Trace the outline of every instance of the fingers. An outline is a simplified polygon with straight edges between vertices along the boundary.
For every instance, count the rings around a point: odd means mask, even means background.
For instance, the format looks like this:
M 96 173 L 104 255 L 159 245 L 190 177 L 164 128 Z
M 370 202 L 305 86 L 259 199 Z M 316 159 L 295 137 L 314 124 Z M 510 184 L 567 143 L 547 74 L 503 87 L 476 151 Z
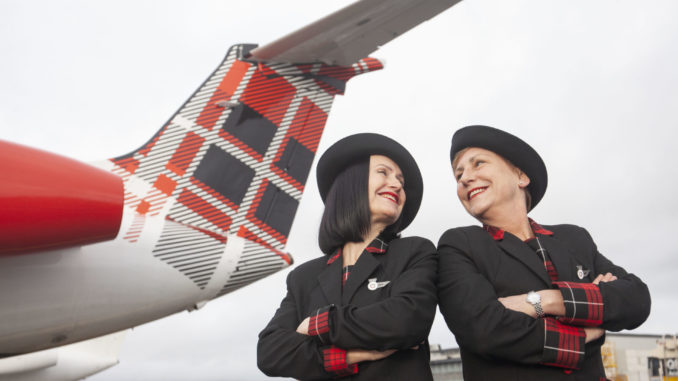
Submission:
M 379 360 L 387 357 L 391 355 L 396 352 L 396 349 L 388 349 L 390 350 L 380 351 L 372 351 L 373 353 L 373 361 L 375 360 Z
M 592 283 L 597 285 L 601 282 L 608 282 L 613 281 L 618 279 L 617 277 L 612 274 L 608 272 L 609 273 L 604 274 L 600 274 L 596 277 Z
M 310 317 L 308 317 L 304 319 L 297 328 L 296 331 L 301 334 L 305 335 L 309 335 L 308 330 L 309 323 L 310 321 Z
M 586 337 L 584 342 L 588 343 L 601 337 L 602 337 L 605 332 L 605 330 L 601 328 L 588 327 L 584 329 Z
M 380 360 L 389 356 L 397 351 L 393 349 L 382 351 L 373 350 L 355 349 L 349 349 L 346 353 L 346 360 L 347 364 L 352 364 L 361 362 L 366 361 L 375 361 Z

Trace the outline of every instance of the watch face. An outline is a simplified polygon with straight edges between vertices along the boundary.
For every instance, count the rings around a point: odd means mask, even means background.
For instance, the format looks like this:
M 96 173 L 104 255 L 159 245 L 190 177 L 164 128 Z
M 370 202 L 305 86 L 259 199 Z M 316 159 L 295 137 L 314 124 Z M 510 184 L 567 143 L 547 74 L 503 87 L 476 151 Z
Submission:
M 533 303 L 531 304 L 539 303 L 540 301 L 540 295 L 534 292 L 530 292 L 529 294 L 528 292 L 527 298 L 528 302 Z

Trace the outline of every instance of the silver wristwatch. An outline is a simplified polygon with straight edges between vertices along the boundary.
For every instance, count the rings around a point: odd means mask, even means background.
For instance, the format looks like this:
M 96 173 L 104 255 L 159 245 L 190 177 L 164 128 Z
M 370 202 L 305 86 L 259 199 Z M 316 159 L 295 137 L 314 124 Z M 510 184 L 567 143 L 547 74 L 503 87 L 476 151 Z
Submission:
M 540 318 L 544 317 L 544 312 L 541 305 L 541 298 L 539 294 L 533 291 L 529 291 L 527 295 L 526 302 L 530 303 L 535 309 L 537 314 L 537 317 Z

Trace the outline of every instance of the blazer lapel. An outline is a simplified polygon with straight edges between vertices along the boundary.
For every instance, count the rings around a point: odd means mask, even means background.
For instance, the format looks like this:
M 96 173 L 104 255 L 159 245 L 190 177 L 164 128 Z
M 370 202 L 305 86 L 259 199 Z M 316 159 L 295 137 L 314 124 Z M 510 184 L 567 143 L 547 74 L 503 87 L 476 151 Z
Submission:
M 575 280 L 575 268 L 576 266 L 573 261 L 568 248 L 564 244 L 563 242 L 552 236 L 540 236 L 540 239 L 543 245 L 548 252 L 552 262 L 558 274 L 558 280 L 561 281 Z
M 348 304 L 359 288 L 377 268 L 380 264 L 378 260 L 374 258 L 374 254 L 366 251 L 361 254 L 361 255 L 352 270 L 345 284 L 341 299 L 343 304 Z
M 342 293 L 341 287 L 342 269 L 342 258 L 339 257 L 326 267 L 317 277 L 318 282 L 329 304 L 333 304 L 340 305 Z
M 506 232 L 503 239 L 498 241 L 499 246 L 507 253 L 521 262 L 543 281 L 546 285 L 550 287 L 551 281 L 547 273 L 543 263 L 539 258 L 536 252 L 532 250 L 529 246 L 513 235 L 507 232 Z

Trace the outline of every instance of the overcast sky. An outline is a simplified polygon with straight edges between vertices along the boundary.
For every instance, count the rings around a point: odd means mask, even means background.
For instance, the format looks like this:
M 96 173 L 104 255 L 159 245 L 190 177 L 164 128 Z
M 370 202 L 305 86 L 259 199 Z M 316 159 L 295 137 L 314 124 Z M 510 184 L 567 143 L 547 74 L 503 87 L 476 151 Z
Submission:
M 647 281 L 653 300 L 651 317 L 635 333 L 677 333 L 678 301 L 678 249 L 674 231 L 678 225 L 676 138 L 678 130 L 678 1 L 590 0 L 466 0 L 371 54 L 386 61 L 386 69 L 350 80 L 345 96 L 336 97 L 318 152 L 343 136 L 366 131 L 383 133 L 405 144 L 421 166 L 426 190 L 418 217 L 403 234 L 423 236 L 435 242 L 447 228 L 477 223 L 467 215 L 457 200 L 448 159 L 450 138 L 455 130 L 468 124 L 485 124 L 505 129 L 527 140 L 543 157 L 550 173 L 547 194 L 530 216 L 542 224 L 572 223 L 587 227 L 604 255 Z M 238 43 L 267 43 L 350 3 L 336 0 L 168 1 L 58 1 L 0 0 L 0 138 L 42 148 L 88 162 L 128 153 L 148 140 L 219 63 L 230 45 Z M 256 336 L 273 314 L 285 292 L 286 270 L 214 301 L 198 312 L 179 314 L 139 327 L 127 335 L 117 366 L 90 379 L 95 380 L 258 380 L 266 378 L 256 369 Z M 320 255 L 315 240 L 322 206 L 315 186 L 314 165 L 286 247 L 298 264 Z M 438 314 L 429 341 L 449 347 L 456 343 Z

